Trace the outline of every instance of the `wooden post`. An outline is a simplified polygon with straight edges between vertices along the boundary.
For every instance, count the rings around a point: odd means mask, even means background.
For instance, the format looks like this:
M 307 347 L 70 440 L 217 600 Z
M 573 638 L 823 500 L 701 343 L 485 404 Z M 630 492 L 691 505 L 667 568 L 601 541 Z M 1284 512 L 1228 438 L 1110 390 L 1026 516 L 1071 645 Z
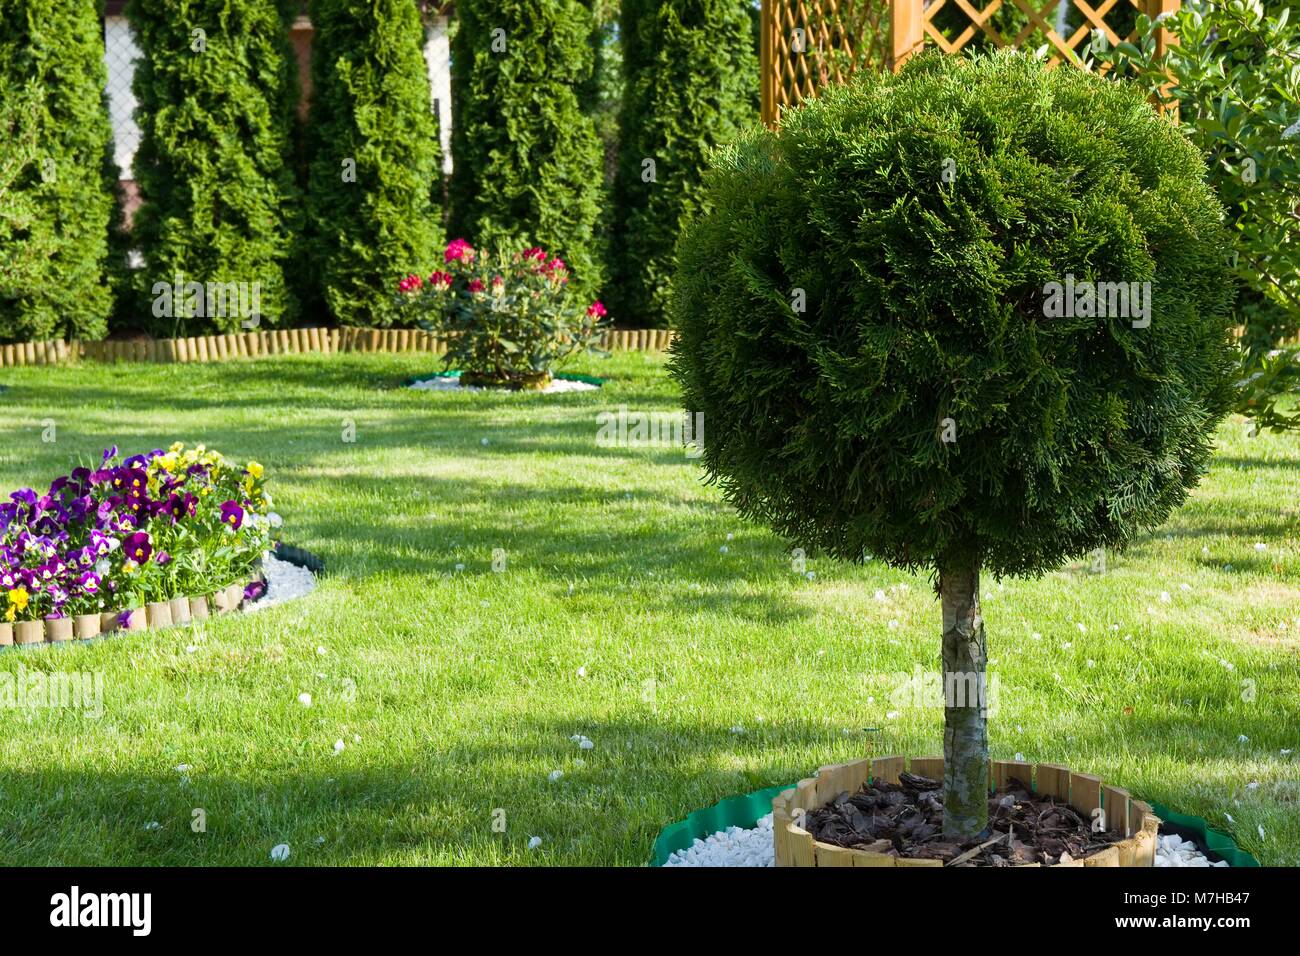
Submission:
M 1147 15 L 1154 21 L 1159 17 L 1176 13 L 1181 9 L 1181 0 L 1146 0 Z M 1170 46 L 1176 45 L 1178 41 L 1177 35 L 1162 25 L 1155 33 L 1155 55 L 1162 61 L 1167 54 Z M 1174 121 L 1178 121 L 1179 112 L 1177 104 L 1165 105 L 1173 84 L 1171 82 L 1161 87 L 1159 93 L 1160 100 L 1159 109 Z
M 760 18 L 760 113 L 762 122 L 771 129 L 777 126 L 778 113 L 776 101 L 777 75 L 773 60 L 774 46 L 775 18 L 772 6 L 782 0 L 762 0 Z
M 891 29 L 891 49 L 890 64 L 893 71 L 897 73 L 911 56 L 920 51 L 924 44 L 924 19 L 923 0 L 893 0 L 890 11 Z

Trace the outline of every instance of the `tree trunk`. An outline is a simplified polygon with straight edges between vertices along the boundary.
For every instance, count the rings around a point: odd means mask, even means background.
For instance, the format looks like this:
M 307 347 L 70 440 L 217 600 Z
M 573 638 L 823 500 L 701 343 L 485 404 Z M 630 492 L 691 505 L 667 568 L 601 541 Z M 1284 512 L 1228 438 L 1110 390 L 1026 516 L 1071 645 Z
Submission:
M 989 764 L 985 703 L 987 649 L 979 602 L 979 567 L 977 561 L 947 563 L 939 571 L 939 585 L 943 622 L 942 663 L 945 704 L 944 757 L 944 837 L 964 841 L 987 835 Z

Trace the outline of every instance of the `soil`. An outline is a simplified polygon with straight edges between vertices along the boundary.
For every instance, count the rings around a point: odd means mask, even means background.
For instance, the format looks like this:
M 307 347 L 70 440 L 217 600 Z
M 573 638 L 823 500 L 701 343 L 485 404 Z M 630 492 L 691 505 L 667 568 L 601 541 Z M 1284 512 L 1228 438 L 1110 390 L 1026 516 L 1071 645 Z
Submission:
M 498 388 L 527 391 L 543 391 L 550 384 L 552 377 L 549 372 L 522 373 L 514 378 L 483 373 L 464 371 L 461 376 L 462 384 L 469 387 L 490 388 Z
M 899 784 L 865 784 L 857 794 L 841 793 L 826 806 L 807 812 L 804 827 L 819 842 L 906 858 L 941 860 L 952 866 L 1010 866 L 1037 863 L 1048 865 L 1079 860 L 1121 840 L 1116 833 L 1092 831 L 1091 823 L 1065 802 L 1051 796 L 1033 793 L 1016 778 L 989 798 L 989 833 L 982 838 L 962 843 L 945 840 L 942 831 L 942 782 L 903 772 Z

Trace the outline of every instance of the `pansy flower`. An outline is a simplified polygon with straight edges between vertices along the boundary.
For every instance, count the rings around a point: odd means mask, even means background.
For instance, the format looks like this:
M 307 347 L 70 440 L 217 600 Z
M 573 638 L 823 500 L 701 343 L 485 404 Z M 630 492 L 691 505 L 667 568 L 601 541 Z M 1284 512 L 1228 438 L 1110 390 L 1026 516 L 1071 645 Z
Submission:
M 140 531 L 129 536 L 123 543 L 124 552 L 128 559 L 139 564 L 147 562 L 152 554 L 152 543 L 148 532 Z
M 238 530 L 242 525 L 244 514 L 243 508 L 234 500 L 227 500 L 220 507 L 220 515 L 222 523 L 230 527 L 234 530 Z

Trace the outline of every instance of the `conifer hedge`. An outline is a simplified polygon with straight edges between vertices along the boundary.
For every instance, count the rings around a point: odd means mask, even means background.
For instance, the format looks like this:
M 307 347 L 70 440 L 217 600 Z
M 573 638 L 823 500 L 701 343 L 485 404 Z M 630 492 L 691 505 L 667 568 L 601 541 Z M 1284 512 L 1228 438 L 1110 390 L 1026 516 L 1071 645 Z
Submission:
M 578 0 L 458 0 L 459 27 L 452 44 L 453 111 L 451 201 L 451 233 L 485 247 L 506 239 L 548 248 L 568 261 L 576 286 L 594 292 L 601 274 L 594 251 L 594 228 L 599 212 L 602 179 L 602 150 L 591 118 L 582 113 L 577 95 L 592 74 L 592 12 Z
M 0 0 L 0 97 L 4 98 L 0 148 L 0 189 L 0 341 L 12 342 L 65 337 L 102 338 L 113 301 L 107 276 L 109 231 L 115 207 L 116 170 L 111 157 L 112 134 L 105 101 L 106 75 L 102 29 L 95 4 L 47 0 Z
M 980 575 L 1040 575 L 1096 548 L 1121 548 L 1182 504 L 1209 464 L 1214 430 L 1235 402 L 1235 364 L 1230 334 L 1229 240 L 1201 153 L 1133 87 L 1005 51 L 993 57 L 916 56 L 900 74 L 867 74 L 784 115 L 780 131 L 754 130 L 723 154 L 708 179 L 712 210 L 683 236 L 674 299 L 673 369 L 688 409 L 705 416 L 705 470 L 743 515 L 769 524 L 797 545 L 853 562 L 872 556 L 896 567 L 933 573 L 943 605 L 943 677 L 983 687 L 987 650 L 979 606 Z M 983 708 L 968 698 L 945 708 L 945 833 L 966 840 L 982 831 L 987 817 L 988 753 Z
M 396 321 L 393 299 L 398 280 L 411 273 L 423 274 L 435 266 L 442 238 L 440 201 L 442 182 L 438 127 L 433 111 L 423 50 L 424 31 L 413 0 L 313 0 L 310 10 L 315 32 L 312 61 L 313 90 L 308 134 L 311 152 L 308 201 L 310 238 L 307 265 L 331 313 L 340 323 L 383 327 Z
M 297 299 L 285 276 L 301 225 L 300 196 L 291 167 L 292 127 L 297 96 L 297 64 L 288 39 L 286 18 L 290 5 L 276 0 L 192 0 L 181 6 L 173 0 L 131 0 L 126 10 L 142 55 L 136 65 L 133 88 L 138 104 L 136 115 L 142 137 L 133 165 L 143 204 L 135 217 L 132 235 L 146 262 L 137 279 L 139 317 L 156 336 L 240 331 L 250 319 L 227 306 L 220 317 L 208 301 L 202 315 L 154 314 L 159 311 L 158 283 L 239 283 L 260 289 L 261 326 L 291 324 L 298 312 Z
M 754 93 L 758 67 L 754 51 L 751 12 L 743 0 L 623 0 L 621 26 L 625 77 L 618 170 L 614 188 L 615 223 L 611 236 L 610 310 L 623 321 L 636 325 L 666 325 L 679 231 L 702 209 L 701 178 L 712 151 L 758 117 Z

